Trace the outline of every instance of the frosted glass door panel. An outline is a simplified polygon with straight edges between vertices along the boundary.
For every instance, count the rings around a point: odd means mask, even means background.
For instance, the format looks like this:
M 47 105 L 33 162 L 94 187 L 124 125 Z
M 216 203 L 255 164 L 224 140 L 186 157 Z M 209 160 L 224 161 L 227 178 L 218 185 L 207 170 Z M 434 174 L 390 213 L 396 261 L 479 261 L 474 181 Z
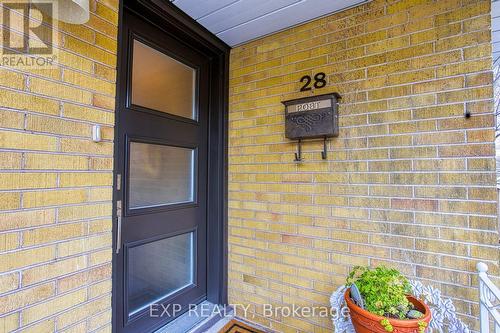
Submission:
M 129 316 L 168 296 L 192 284 L 193 284 L 193 273 L 194 269 L 193 232 L 188 233 L 137 246 L 128 250 L 128 260 L 129 296 L 128 298 Z
M 195 102 L 196 94 L 196 70 L 134 39 L 133 49 L 132 74 L 132 104 L 167 113 L 195 120 L 197 119 Z
M 129 208 L 134 209 L 151 207 L 171 204 L 191 202 L 194 200 L 194 171 L 195 155 L 193 149 L 170 146 L 165 145 L 131 142 L 130 151 L 130 176 Z

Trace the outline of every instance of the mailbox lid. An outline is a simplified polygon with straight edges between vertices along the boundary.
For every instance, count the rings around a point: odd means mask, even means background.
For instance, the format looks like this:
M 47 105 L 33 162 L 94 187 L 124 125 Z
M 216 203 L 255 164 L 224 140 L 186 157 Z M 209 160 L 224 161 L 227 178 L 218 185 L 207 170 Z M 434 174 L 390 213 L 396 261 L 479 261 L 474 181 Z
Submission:
M 288 107 L 294 105 L 320 101 L 326 100 L 330 100 L 333 106 L 336 107 L 338 102 L 341 98 L 340 94 L 333 92 L 335 93 L 330 93 L 326 94 L 309 96 L 285 101 L 281 101 L 283 102 L 281 103 L 285 105 L 285 113 L 288 113 Z

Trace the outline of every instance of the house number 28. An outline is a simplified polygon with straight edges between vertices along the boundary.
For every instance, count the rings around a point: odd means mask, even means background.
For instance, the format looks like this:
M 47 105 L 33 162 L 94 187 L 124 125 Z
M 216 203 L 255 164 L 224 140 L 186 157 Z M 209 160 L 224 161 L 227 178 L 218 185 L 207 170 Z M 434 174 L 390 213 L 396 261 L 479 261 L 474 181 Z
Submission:
M 325 87 L 327 83 L 326 80 L 326 74 L 323 72 L 319 72 L 314 75 L 314 80 L 313 87 L 317 89 Z M 305 84 L 301 87 L 300 91 L 308 91 L 312 89 L 311 84 L 312 80 L 311 76 L 307 75 L 304 75 L 299 81 Z

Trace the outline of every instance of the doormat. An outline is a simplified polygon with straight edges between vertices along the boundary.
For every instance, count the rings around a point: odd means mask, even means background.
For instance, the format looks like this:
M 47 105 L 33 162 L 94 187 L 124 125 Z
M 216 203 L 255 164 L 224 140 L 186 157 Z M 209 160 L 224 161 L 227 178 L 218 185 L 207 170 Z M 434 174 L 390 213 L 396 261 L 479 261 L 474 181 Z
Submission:
M 259 330 L 258 330 L 239 321 L 235 320 L 231 320 L 228 324 L 225 325 L 223 329 L 218 332 L 221 333 L 264 333 L 263 331 Z

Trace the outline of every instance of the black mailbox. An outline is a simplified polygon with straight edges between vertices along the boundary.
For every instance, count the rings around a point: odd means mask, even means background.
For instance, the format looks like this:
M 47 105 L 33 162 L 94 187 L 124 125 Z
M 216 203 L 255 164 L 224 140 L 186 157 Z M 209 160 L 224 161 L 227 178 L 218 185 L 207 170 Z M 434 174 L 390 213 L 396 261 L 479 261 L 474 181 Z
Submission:
M 338 119 L 338 101 L 341 97 L 336 93 L 320 95 L 291 100 L 282 102 L 285 106 L 285 138 L 298 140 L 312 138 L 325 138 L 338 136 L 339 132 Z

